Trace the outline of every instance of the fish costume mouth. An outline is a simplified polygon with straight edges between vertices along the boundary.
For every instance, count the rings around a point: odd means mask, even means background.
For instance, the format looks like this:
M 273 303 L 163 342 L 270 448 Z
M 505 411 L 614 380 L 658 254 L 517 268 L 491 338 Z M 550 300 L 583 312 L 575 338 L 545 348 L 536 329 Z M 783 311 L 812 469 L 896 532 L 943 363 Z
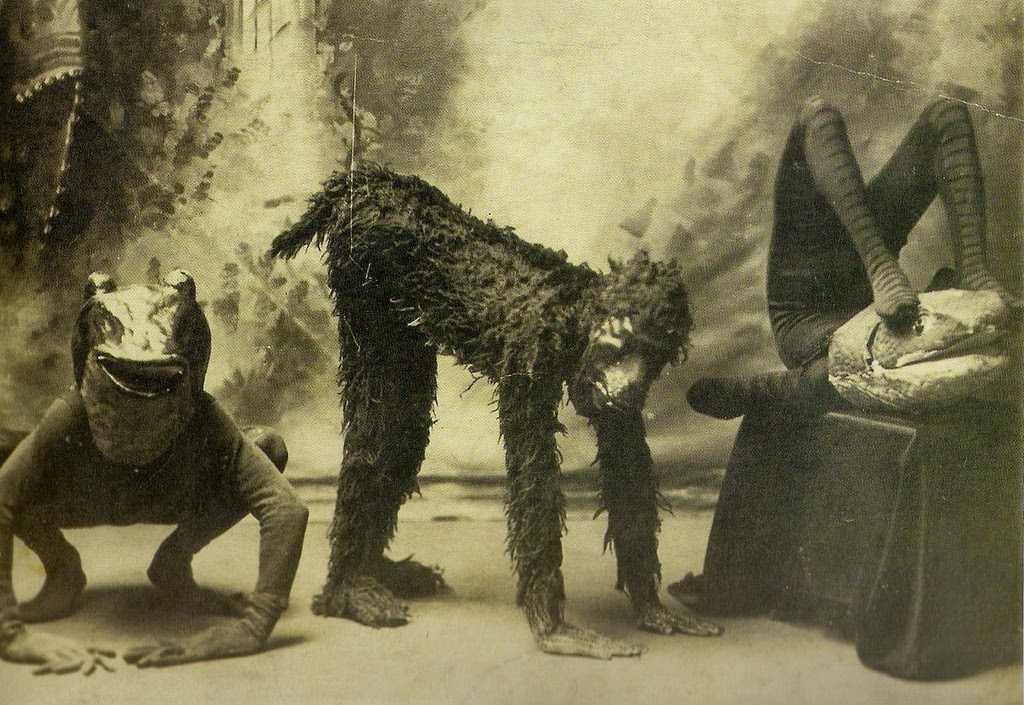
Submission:
M 866 343 L 865 361 L 869 366 L 876 363 L 887 369 L 896 369 L 929 361 L 962 356 L 985 349 L 1004 338 L 1010 330 L 1009 309 L 982 293 L 982 297 L 944 296 L 929 305 L 923 302 L 916 324 L 906 331 L 894 331 L 880 320 L 872 327 Z
M 885 325 L 872 309 L 863 310 L 834 333 L 829 352 L 829 379 L 840 395 L 858 407 L 877 410 L 918 412 L 951 405 L 967 398 L 986 398 L 1011 368 L 1010 346 L 1016 326 L 1009 308 L 995 291 L 949 290 L 921 293 L 920 315 L 915 325 L 906 331 L 895 331 Z

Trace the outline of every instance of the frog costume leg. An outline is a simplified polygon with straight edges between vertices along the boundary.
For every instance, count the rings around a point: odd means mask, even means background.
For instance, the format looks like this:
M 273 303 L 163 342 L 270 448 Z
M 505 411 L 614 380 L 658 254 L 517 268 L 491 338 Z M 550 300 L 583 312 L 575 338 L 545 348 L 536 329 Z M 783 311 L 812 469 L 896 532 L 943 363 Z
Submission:
M 844 121 L 838 110 L 821 100 L 807 102 L 800 119 L 804 126 L 804 157 L 819 191 L 827 198 L 854 245 L 863 263 L 871 284 L 876 309 L 881 317 L 891 325 L 902 326 L 912 323 L 917 314 L 917 297 L 899 263 L 881 235 L 868 201 L 868 196 L 860 170 L 851 148 Z
M 966 289 L 997 291 L 1007 304 L 1020 308 L 1020 302 L 1013 298 L 989 271 L 986 262 L 986 230 L 984 184 L 973 125 L 968 110 L 962 103 L 946 100 L 937 102 L 927 109 L 923 117 L 934 133 L 934 168 L 939 191 L 950 226 L 955 266 L 959 273 L 961 286 Z
M 249 510 L 227 491 L 212 494 L 202 511 L 189 513 L 159 547 L 147 571 L 149 579 L 165 598 L 193 611 L 218 614 L 240 614 L 244 606 L 237 597 L 227 598 L 212 590 L 200 587 L 194 579 L 191 564 L 194 555 L 249 514 Z M 283 438 L 271 429 L 253 426 L 242 429 L 243 433 L 270 459 L 278 470 L 283 473 L 288 459 L 288 452 Z
M 19 615 L 24 622 L 42 622 L 60 618 L 72 613 L 77 598 L 85 587 L 86 581 L 78 551 L 69 543 L 56 525 L 43 520 L 35 521 L 19 521 L 14 527 L 14 534 L 24 542 L 27 547 L 35 553 L 43 564 L 46 576 L 43 587 L 34 598 L 19 604 Z

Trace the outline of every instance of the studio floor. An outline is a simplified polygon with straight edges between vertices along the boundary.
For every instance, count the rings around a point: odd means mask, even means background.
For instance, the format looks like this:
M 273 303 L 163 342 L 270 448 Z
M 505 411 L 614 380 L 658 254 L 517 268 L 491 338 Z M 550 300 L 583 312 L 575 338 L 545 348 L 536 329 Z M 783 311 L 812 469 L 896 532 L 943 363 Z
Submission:
M 316 618 L 308 607 L 326 571 L 326 522 L 312 521 L 290 606 L 271 637 L 268 650 L 256 656 L 154 670 L 139 670 L 118 660 L 113 673 L 32 676 L 32 668 L 0 662 L 0 702 L 4 705 L 241 704 L 513 704 L 699 704 L 962 705 L 1021 703 L 1021 667 L 1000 668 L 961 680 L 937 683 L 904 682 L 863 668 L 852 646 L 813 628 L 793 626 L 765 618 L 721 620 L 726 632 L 721 638 L 667 637 L 635 632 L 626 598 L 614 591 L 614 557 L 601 552 L 604 523 L 572 514 L 564 546 L 569 619 L 614 637 L 646 643 L 647 653 L 639 658 L 604 661 L 548 656 L 535 649 L 524 619 L 513 603 L 514 581 L 504 549 L 504 522 L 497 520 L 405 520 L 393 545 L 393 555 L 443 565 L 452 593 L 413 603 L 414 621 L 401 628 L 378 631 L 347 621 Z M 80 549 L 90 581 L 76 615 L 35 628 L 121 648 L 189 633 L 211 620 L 183 615 L 158 605 L 144 575 L 149 559 L 168 528 L 143 526 L 72 531 L 68 536 Z M 196 557 L 195 570 L 199 582 L 231 590 L 250 589 L 255 580 L 258 525 L 249 518 Z M 661 537 L 661 555 L 666 583 L 700 567 L 712 516 L 711 511 L 688 511 L 665 517 Z M 22 598 L 41 585 L 41 568 L 21 544 L 16 546 L 15 587 Z

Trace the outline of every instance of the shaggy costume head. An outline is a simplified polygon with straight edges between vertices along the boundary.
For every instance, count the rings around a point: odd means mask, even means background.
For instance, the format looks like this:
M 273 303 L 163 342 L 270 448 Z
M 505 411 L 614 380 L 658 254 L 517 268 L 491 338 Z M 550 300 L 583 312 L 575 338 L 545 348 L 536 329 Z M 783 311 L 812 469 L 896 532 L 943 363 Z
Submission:
M 666 363 L 674 364 L 686 356 L 692 322 L 681 271 L 675 262 L 664 263 L 652 262 L 645 252 L 640 252 L 625 264 L 610 260 L 610 273 L 605 279 L 595 304 L 594 319 L 598 322 L 591 330 L 587 347 L 582 356 L 580 368 L 569 385 L 571 400 L 579 414 L 592 418 L 603 410 L 639 410 L 644 404 L 648 390 Z

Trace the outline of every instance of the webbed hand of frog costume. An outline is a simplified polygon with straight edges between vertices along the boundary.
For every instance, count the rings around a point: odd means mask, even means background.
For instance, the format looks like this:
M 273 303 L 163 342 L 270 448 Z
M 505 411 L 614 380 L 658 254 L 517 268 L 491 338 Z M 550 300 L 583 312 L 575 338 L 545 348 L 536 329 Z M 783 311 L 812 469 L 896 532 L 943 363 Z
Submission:
M 35 675 L 66 674 L 80 671 L 85 675 L 91 675 L 98 667 L 108 671 L 114 670 L 105 662 L 116 655 L 113 650 L 83 645 L 70 639 L 41 632 L 22 629 L 14 633 L 0 651 L 4 659 L 11 662 L 36 665 Z
M 175 642 L 133 647 L 124 654 L 124 660 L 141 668 L 176 665 L 198 661 L 250 655 L 260 651 L 279 617 L 286 607 L 286 601 L 278 597 L 264 594 L 253 594 L 244 598 L 244 609 L 241 616 L 209 628 L 189 638 Z

